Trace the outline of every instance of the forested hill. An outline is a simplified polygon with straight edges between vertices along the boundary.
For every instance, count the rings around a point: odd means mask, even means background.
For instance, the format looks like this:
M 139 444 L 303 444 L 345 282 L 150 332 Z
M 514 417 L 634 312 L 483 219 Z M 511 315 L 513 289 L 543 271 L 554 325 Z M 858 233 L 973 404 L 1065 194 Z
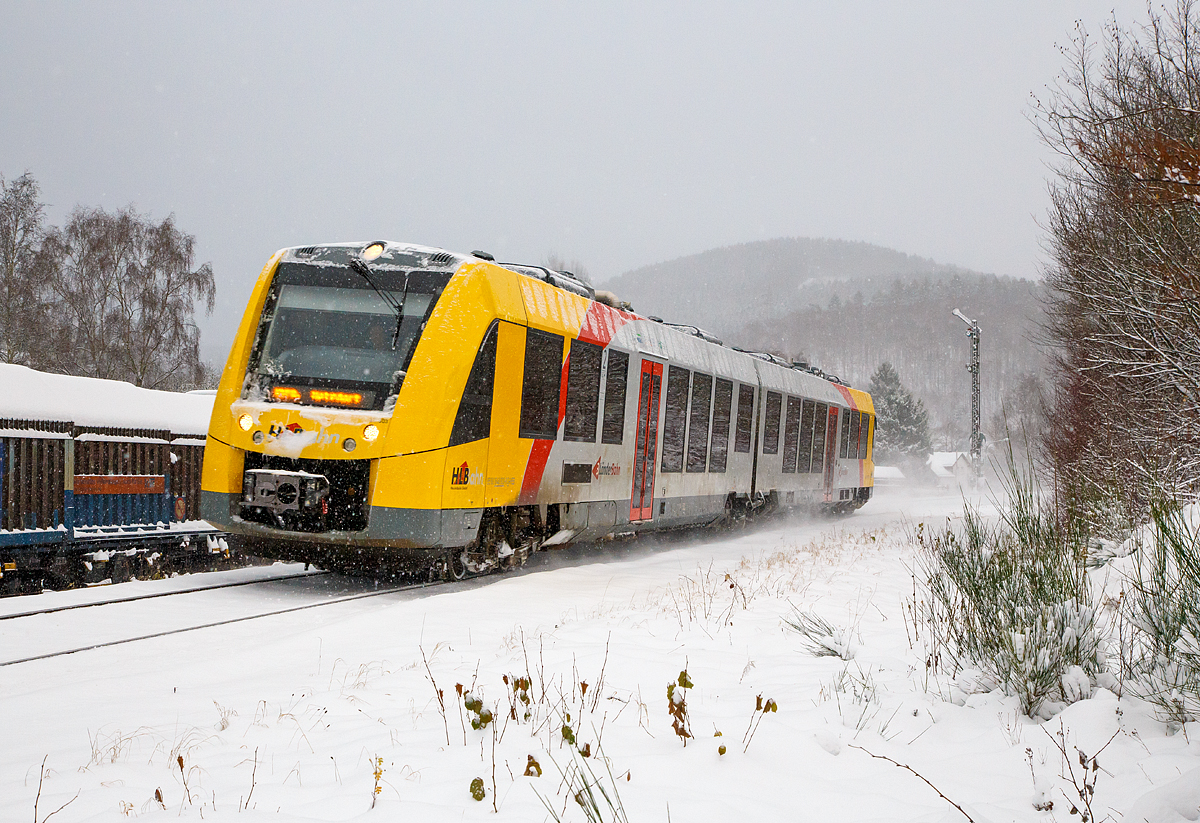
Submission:
M 1039 283 L 981 274 L 870 245 L 831 240 L 779 239 L 715 250 L 635 270 L 603 285 L 642 312 L 661 316 L 669 322 L 691 323 L 713 331 L 731 345 L 768 350 L 792 358 L 808 361 L 864 389 L 872 373 L 885 359 L 895 366 L 904 384 L 929 410 L 936 448 L 966 449 L 969 420 L 970 373 L 965 368 L 970 353 L 965 325 L 951 314 L 954 307 L 979 320 L 982 331 L 981 389 L 985 430 L 994 441 L 1003 435 L 1002 405 L 1008 405 L 1013 427 L 1019 427 L 1035 402 L 1044 364 L 1035 343 L 1040 307 Z
M 888 288 L 896 279 L 944 279 L 973 272 L 866 243 L 810 238 L 778 238 L 716 249 L 636 269 L 600 285 L 633 304 L 640 313 L 661 316 L 667 321 L 697 325 L 723 337 L 733 338 L 747 320 L 780 315 L 812 304 L 823 306 L 835 295 L 846 300 L 859 290 L 865 298 Z

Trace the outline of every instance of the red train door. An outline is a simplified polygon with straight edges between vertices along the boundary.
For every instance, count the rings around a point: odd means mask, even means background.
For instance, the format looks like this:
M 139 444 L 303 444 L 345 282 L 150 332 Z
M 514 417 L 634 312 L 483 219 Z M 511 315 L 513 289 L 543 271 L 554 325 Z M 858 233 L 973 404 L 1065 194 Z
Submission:
M 836 460 L 838 456 L 838 430 L 839 408 L 830 404 L 826 429 L 825 457 L 824 466 L 824 502 L 833 502 L 833 486 Z
M 640 387 L 636 428 L 630 515 L 630 522 L 652 519 L 653 497 L 656 463 L 656 449 L 659 401 L 663 368 L 662 364 L 647 360 L 642 360 Z

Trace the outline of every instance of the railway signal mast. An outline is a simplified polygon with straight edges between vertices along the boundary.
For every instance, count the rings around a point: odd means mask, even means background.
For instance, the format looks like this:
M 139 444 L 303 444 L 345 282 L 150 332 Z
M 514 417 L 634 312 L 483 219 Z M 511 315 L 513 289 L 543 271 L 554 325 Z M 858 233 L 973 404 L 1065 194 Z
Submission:
M 981 432 L 980 383 L 980 328 L 977 320 L 968 318 L 956 307 L 952 314 L 968 325 L 967 335 L 971 341 L 971 359 L 966 368 L 972 375 L 971 419 L 972 423 L 970 446 L 970 455 L 975 476 L 979 478 L 983 437 Z

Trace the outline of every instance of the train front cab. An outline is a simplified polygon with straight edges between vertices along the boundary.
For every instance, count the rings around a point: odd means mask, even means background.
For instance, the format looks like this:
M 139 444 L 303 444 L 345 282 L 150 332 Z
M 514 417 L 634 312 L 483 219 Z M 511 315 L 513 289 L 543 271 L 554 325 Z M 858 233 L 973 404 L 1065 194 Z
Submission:
M 461 259 L 432 303 L 391 410 L 334 408 L 253 395 L 246 387 L 264 312 L 269 316 L 279 297 L 272 287 L 282 263 L 295 263 L 296 249 L 276 254 L 260 276 L 223 374 L 210 429 L 202 483 L 205 518 L 229 531 L 242 550 L 276 558 L 309 560 L 331 566 L 378 563 L 401 555 L 422 564 L 450 549 L 479 543 L 527 545 L 529 534 L 561 531 L 560 512 L 571 512 L 570 502 L 623 484 L 619 445 L 570 444 L 571 420 L 564 423 L 568 359 L 573 350 L 581 363 L 584 348 L 610 355 L 603 349 L 624 319 L 616 310 L 483 260 Z M 332 481 L 326 503 L 345 505 L 349 495 L 339 492 L 333 476 L 362 477 L 362 517 L 354 522 L 333 511 L 315 528 L 288 514 L 246 504 L 253 477 L 264 475 L 280 482 L 311 475 Z M 564 483 L 581 464 L 594 473 L 597 481 L 586 495 Z M 463 557 L 454 556 L 481 568 L 497 558 Z M 270 391 L 296 391 L 304 400 L 307 387 L 275 386 Z M 483 512 L 502 512 L 506 519 L 497 526 Z M 578 451 L 575 470 L 562 467 Z M 372 441 L 361 436 L 372 426 L 378 434 Z M 479 532 L 500 529 L 480 542 Z M 575 506 L 575 521 L 587 509 Z M 548 498 L 564 506 L 547 506 Z
M 494 293 L 507 283 L 485 276 L 485 262 L 456 260 L 445 268 L 444 287 L 434 292 L 394 401 L 394 407 L 358 409 L 278 400 L 269 394 L 254 396 L 247 390 L 247 372 L 264 313 L 281 263 L 295 262 L 296 250 L 284 250 L 271 259 L 258 280 L 222 376 L 208 436 L 202 488 L 204 517 L 230 532 L 243 550 L 268 556 L 344 565 L 358 558 L 371 563 L 400 551 L 422 552 L 470 542 L 478 531 L 484 484 L 480 475 L 489 453 L 487 439 L 470 439 L 449 448 L 457 412 L 479 344 L 490 327 L 518 326 L 524 318 L 510 295 Z M 320 528 L 295 520 L 248 517 L 267 508 L 247 506 L 247 474 L 253 472 L 347 477 L 340 500 L 332 488 L 324 500 L 330 510 Z M 520 342 L 507 332 L 494 336 L 501 356 Z M 452 488 L 460 505 L 446 512 L 441 495 Z M 354 518 L 344 514 L 346 506 L 358 510 Z M 307 401 L 309 387 L 296 388 Z M 503 396 L 507 385 L 498 385 L 497 396 Z

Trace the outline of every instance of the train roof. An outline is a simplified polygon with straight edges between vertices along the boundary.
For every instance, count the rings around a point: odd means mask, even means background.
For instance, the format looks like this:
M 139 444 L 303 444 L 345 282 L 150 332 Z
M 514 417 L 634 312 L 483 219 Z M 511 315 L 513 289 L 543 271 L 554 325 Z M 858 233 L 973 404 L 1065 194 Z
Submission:
M 176 434 L 204 435 L 207 431 L 215 397 L 212 393 L 182 393 L 141 388 L 126 382 L 41 372 L 23 366 L 0 363 L 0 419 L 44 421 L 70 421 L 79 426 L 166 430 Z
M 453 269 L 471 259 L 486 261 L 519 274 L 542 281 L 553 287 L 626 311 L 640 319 L 653 321 L 675 332 L 693 337 L 788 370 L 814 376 L 830 384 L 850 388 L 849 383 L 808 363 L 788 361 L 772 354 L 729 346 L 711 333 L 692 325 L 666 321 L 659 317 L 639 314 L 630 304 L 620 302 L 617 296 L 589 285 L 570 272 L 555 271 L 540 265 L 496 261 L 493 255 L 478 250 L 467 255 L 438 248 L 384 240 L 369 242 L 364 241 L 329 243 L 292 247 L 280 251 L 284 260 L 321 265 L 345 265 L 351 257 L 368 246 L 381 246 L 380 251 L 370 264 L 385 270 L 390 268 L 425 267 Z

